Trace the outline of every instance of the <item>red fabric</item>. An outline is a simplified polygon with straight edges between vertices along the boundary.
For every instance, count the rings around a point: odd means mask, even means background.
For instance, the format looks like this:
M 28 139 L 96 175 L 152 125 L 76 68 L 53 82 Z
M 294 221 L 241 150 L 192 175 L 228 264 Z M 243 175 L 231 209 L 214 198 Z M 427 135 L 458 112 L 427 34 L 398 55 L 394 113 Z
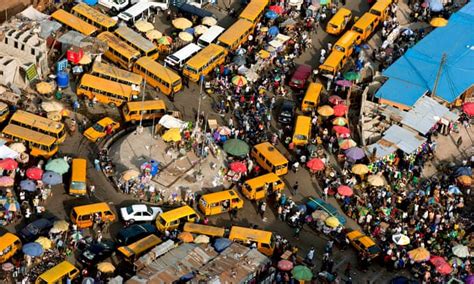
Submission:
M 307 162 L 307 167 L 312 171 L 319 171 L 324 169 L 325 167 L 325 166 L 322 160 L 317 158 L 314 158 Z
M 10 158 L 5 158 L 7 159 L 0 160 L 0 168 L 8 171 L 16 169 L 18 167 L 18 163 L 14 160 Z
M 343 116 L 347 113 L 348 109 L 349 108 L 345 105 L 343 104 L 339 104 L 333 107 L 334 111 L 334 115 L 339 117 Z
M 26 174 L 26 175 L 29 179 L 36 180 L 40 180 L 42 178 L 43 172 L 40 168 L 35 167 L 27 169 Z
M 465 113 L 470 116 L 473 116 L 474 114 L 474 103 L 470 102 L 466 103 L 465 102 L 462 108 Z

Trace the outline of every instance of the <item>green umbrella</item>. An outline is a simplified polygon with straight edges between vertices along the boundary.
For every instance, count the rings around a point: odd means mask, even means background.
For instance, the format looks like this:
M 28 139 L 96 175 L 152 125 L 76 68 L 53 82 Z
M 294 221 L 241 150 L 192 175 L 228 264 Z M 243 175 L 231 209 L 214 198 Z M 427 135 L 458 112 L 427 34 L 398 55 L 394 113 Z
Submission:
M 245 142 L 241 140 L 237 139 L 229 139 L 224 143 L 223 147 L 225 152 L 231 155 L 236 156 L 244 156 L 248 154 L 250 150 L 250 149 L 249 145 Z
M 301 281 L 310 281 L 312 280 L 313 274 L 309 268 L 305 266 L 301 265 L 297 265 L 299 266 L 294 267 L 292 271 L 292 275 L 294 279 Z
M 352 72 L 347 72 L 344 74 L 344 78 L 347 80 L 352 81 L 358 80 L 360 78 L 360 74 L 356 72 L 350 71 Z
M 45 168 L 47 171 L 51 171 L 62 175 L 69 171 L 69 164 L 62 158 L 59 158 L 52 160 L 47 163 Z

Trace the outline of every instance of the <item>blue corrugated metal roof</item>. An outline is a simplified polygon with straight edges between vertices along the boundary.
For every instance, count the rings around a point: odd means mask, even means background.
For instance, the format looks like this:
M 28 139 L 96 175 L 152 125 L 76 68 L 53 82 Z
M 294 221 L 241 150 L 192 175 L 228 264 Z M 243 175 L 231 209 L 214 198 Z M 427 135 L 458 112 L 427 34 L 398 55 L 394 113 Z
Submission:
M 394 144 L 398 148 L 404 152 L 408 154 L 412 153 L 420 146 L 426 141 L 426 139 L 411 131 L 405 128 L 403 128 L 397 125 L 392 125 L 384 134 L 383 139 Z
M 380 99 L 384 99 L 387 100 L 404 105 L 410 106 L 414 105 L 421 96 L 426 93 L 426 88 L 412 83 L 394 78 L 389 78 L 382 86 L 377 92 L 375 96 Z
M 373 153 L 375 148 L 375 157 L 377 160 L 387 156 L 393 153 L 397 150 L 397 148 L 392 146 L 387 146 L 383 145 L 378 142 L 375 143 L 367 146 L 366 147 L 365 151 L 367 156 L 372 156 Z

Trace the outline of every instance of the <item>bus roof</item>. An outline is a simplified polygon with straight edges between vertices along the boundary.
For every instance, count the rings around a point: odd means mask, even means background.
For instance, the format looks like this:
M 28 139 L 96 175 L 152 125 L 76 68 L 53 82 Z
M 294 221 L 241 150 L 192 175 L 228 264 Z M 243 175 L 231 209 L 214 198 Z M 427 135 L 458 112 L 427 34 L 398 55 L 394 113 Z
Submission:
M 0 237 L 0 251 L 4 251 L 4 249 L 8 246 L 10 246 L 13 242 L 21 240 L 14 234 L 9 232 L 8 232 L 1 236 Z
M 198 234 L 203 234 L 208 236 L 217 237 L 224 237 L 225 233 L 225 229 L 223 228 L 212 226 L 199 224 L 195 223 L 187 222 L 184 226 L 183 231 Z
M 63 261 L 45 272 L 39 276 L 40 278 L 48 283 L 52 283 L 57 280 L 58 280 L 58 276 L 63 275 L 66 273 L 64 272 L 69 272 L 70 270 L 77 269 L 74 265 L 67 261 Z
M 247 239 L 251 241 L 256 241 L 264 243 L 270 243 L 271 241 L 272 236 L 272 232 L 254 229 L 246 228 L 247 227 L 232 226 L 229 236 L 229 239 L 233 240 L 234 238 L 239 239 Z
M 310 101 L 316 101 L 317 99 L 320 95 L 323 87 L 321 83 L 319 83 L 311 82 L 308 87 L 304 98 Z
M 139 58 L 136 62 L 137 65 L 140 65 L 146 69 L 155 73 L 154 71 L 160 72 L 159 73 L 160 77 L 163 78 L 162 74 L 166 74 L 170 82 L 175 82 L 181 79 L 181 77 L 173 71 L 170 69 L 162 65 L 156 61 L 149 57 L 146 56 Z
M 115 35 L 109 32 L 105 31 L 98 35 L 97 39 L 101 40 L 107 43 L 109 48 L 110 48 L 114 50 L 118 50 L 120 54 L 121 54 L 128 58 L 138 57 L 140 56 L 140 52 L 135 49 L 119 38 Z
M 391 3 L 391 0 L 378 0 L 370 9 L 371 12 L 373 10 L 378 11 L 382 11 L 388 7 Z
M 256 19 L 259 15 L 265 8 L 268 5 L 269 1 L 267 0 L 254 0 L 247 4 L 247 5 L 241 13 L 240 12 L 239 18 L 248 20 L 254 23 Z
M 241 19 L 239 19 L 230 27 L 218 37 L 218 42 L 221 42 L 226 44 L 230 47 L 240 36 L 253 27 L 253 25 L 251 22 Z
M 88 214 L 90 214 L 92 210 L 93 212 L 98 211 L 103 211 L 108 210 L 112 211 L 110 207 L 107 203 L 103 202 L 99 202 L 101 203 L 96 203 L 79 206 L 74 207 L 73 210 L 74 211 L 79 215 L 82 215 L 83 213 Z
M 92 67 L 92 71 L 91 71 L 94 75 L 98 73 L 98 74 L 102 74 L 107 76 L 116 78 L 120 80 L 129 82 L 136 85 L 141 85 L 143 81 L 143 77 L 141 75 L 122 69 L 110 64 L 108 64 L 101 62 L 95 61 Z M 97 76 L 101 77 L 99 76 L 101 75 L 96 75 Z
M 193 214 L 197 214 L 195 210 L 189 206 L 186 205 L 184 206 L 170 210 L 160 214 L 160 218 L 161 218 L 164 220 L 166 220 L 171 217 L 175 215 L 181 215 L 183 216 Z
M 302 115 L 298 115 L 296 120 L 295 127 L 295 133 L 297 133 L 301 132 L 300 129 L 304 127 L 308 129 L 310 128 L 311 124 L 311 117 Z
M 2 133 L 4 133 L 9 134 L 14 136 L 18 136 L 21 138 L 25 137 L 33 142 L 44 145 L 49 147 L 53 145 L 56 141 L 56 139 L 55 138 L 29 129 L 16 125 L 12 124 L 8 124 L 2 131 Z
M 71 180 L 74 181 L 86 181 L 86 177 L 87 161 L 86 159 L 78 158 L 74 158 L 76 159 L 72 159 L 72 173 Z
M 342 46 L 346 46 L 349 44 L 354 44 L 356 40 L 359 35 L 357 32 L 350 30 L 349 30 L 340 37 L 336 42 L 334 46 L 338 46 L 336 45 Z
M 207 202 L 210 203 L 219 202 L 217 201 L 227 200 L 235 198 L 238 198 L 239 196 L 236 191 L 232 190 L 224 190 L 226 191 L 222 191 L 206 194 L 202 195 L 201 198 Z
M 211 58 L 213 58 L 222 52 L 225 52 L 225 48 L 218 45 L 212 43 L 197 53 L 197 54 L 187 61 L 185 65 L 198 69 L 202 66 L 208 63 Z
M 266 173 L 268 174 L 261 175 L 257 177 L 250 179 L 246 180 L 244 183 L 248 184 L 249 186 L 254 187 L 263 183 L 272 183 L 277 181 L 280 180 L 279 176 L 274 173 Z
M 135 101 L 127 102 L 126 104 L 128 108 L 130 111 L 141 110 L 160 109 L 166 109 L 166 105 L 164 101 L 162 100 L 148 100 L 144 101 Z
M 64 123 L 54 121 L 45 117 L 40 116 L 26 111 L 21 110 L 17 110 L 11 117 L 10 121 L 14 120 L 25 124 L 38 127 L 42 129 L 48 130 L 52 132 L 57 133 L 61 132 L 64 128 Z
M 115 30 L 115 33 L 126 41 L 130 43 L 144 51 L 146 53 L 153 50 L 157 49 L 157 47 L 150 41 L 142 36 L 138 33 L 126 26 L 121 26 Z
M 270 161 L 273 165 L 279 165 L 286 164 L 289 162 L 288 161 L 273 145 L 268 142 L 264 142 L 254 146 L 255 149 L 260 153 L 265 156 L 266 159 Z
M 58 9 L 60 10 L 57 10 L 53 13 L 51 15 L 52 18 L 69 27 L 87 36 L 90 36 L 96 32 L 97 32 L 97 28 L 96 27 L 77 17 L 67 12 L 62 9 Z
M 160 238 L 153 234 L 150 235 L 135 242 L 127 246 L 123 246 L 118 248 L 119 251 L 127 257 L 129 257 L 136 254 L 139 254 L 161 243 L 162 241 Z
M 113 93 L 122 95 L 130 98 L 132 94 L 132 90 L 131 86 L 123 84 L 102 78 L 92 75 L 88 74 L 84 74 L 81 80 L 81 85 L 85 85 L 91 87 L 101 90 Z
M 357 28 L 364 30 L 366 26 L 370 24 L 378 19 L 377 16 L 374 15 L 370 13 L 367 12 L 362 15 L 357 22 L 353 25 L 352 30 L 356 30 L 354 29 Z
M 346 55 L 342 52 L 337 50 L 333 50 L 320 67 L 323 66 L 327 66 L 331 68 L 336 68 L 336 67 L 343 58 Z
M 98 23 L 106 28 L 110 28 L 116 25 L 117 21 L 103 13 L 84 3 L 80 3 L 78 4 L 72 8 L 72 11 L 85 17 L 94 22 Z

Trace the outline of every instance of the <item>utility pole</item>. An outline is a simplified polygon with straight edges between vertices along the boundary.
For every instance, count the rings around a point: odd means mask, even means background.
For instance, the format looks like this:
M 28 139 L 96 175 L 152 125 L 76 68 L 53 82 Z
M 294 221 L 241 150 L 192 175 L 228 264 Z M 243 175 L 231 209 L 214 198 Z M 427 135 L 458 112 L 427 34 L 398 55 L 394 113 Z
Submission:
M 436 95 L 437 89 L 439 82 L 439 80 L 441 76 L 443 65 L 445 64 L 446 60 L 446 53 L 443 53 L 436 77 L 434 84 L 434 85 L 433 89 L 431 93 L 431 97 L 435 97 Z

